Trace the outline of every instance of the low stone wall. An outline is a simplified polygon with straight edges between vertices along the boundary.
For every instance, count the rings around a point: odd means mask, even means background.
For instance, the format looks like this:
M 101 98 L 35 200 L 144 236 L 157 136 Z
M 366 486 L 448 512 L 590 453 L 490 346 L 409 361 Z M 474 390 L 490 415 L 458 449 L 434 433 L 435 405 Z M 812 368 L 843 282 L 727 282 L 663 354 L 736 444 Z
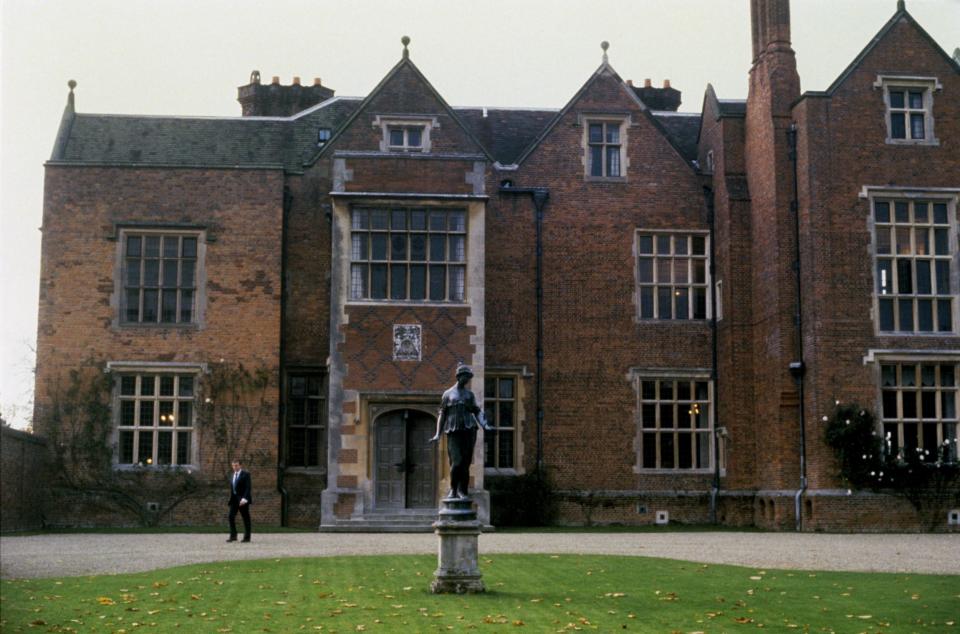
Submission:
M 596 491 L 586 494 L 575 492 L 559 492 L 558 524 L 573 526 L 600 525 L 643 525 L 656 524 L 658 516 L 672 523 L 691 524 L 708 524 L 712 522 L 709 492 L 639 492 Z M 717 500 L 717 519 L 720 524 L 728 526 L 750 526 L 754 524 L 753 495 L 721 493 Z
M 143 526 L 146 520 L 131 509 L 122 509 L 106 495 L 65 489 L 51 489 L 48 495 L 49 501 L 46 523 L 51 528 L 131 528 Z M 157 518 L 150 518 L 159 526 L 223 526 L 226 532 L 228 511 L 228 492 L 225 486 L 210 486 L 198 491 L 171 509 L 164 509 L 164 500 L 151 501 L 148 496 L 144 497 L 143 505 L 148 519 L 150 513 L 157 513 Z M 251 515 L 254 531 L 260 526 L 277 527 L 280 523 L 280 496 L 275 490 L 258 493 L 255 488 Z M 146 508 L 148 504 L 156 506 L 154 512 Z
M 918 514 L 911 504 L 902 497 L 866 491 L 819 490 L 807 492 L 801 499 L 804 532 L 960 532 L 960 524 L 948 524 L 948 510 L 960 511 L 954 507 Z M 561 491 L 558 495 L 558 524 L 570 526 L 611 525 L 647 525 L 656 523 L 658 515 L 665 515 L 668 522 L 684 524 L 707 524 L 712 523 L 709 492 L 688 491 L 666 492 L 595 491 L 591 492 Z M 717 499 L 717 524 L 729 527 L 753 527 L 777 531 L 793 531 L 796 527 L 796 503 L 793 491 L 721 491 Z
M 46 461 L 47 452 L 45 439 L 33 434 L 3 426 L 0 430 L 0 490 L 0 530 L 7 532 L 42 529 L 44 523 L 44 503 L 47 480 Z

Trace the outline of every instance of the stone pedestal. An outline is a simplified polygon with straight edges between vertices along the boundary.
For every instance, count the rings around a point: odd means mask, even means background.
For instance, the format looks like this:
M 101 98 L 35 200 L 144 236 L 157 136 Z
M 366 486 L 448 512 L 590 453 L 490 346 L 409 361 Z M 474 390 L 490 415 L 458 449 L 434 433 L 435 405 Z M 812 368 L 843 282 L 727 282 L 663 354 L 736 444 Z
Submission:
M 485 592 L 485 587 L 478 565 L 478 537 L 481 531 L 481 523 L 478 519 L 470 498 L 444 498 L 441 503 L 438 520 L 432 524 L 439 539 L 438 566 L 431 587 L 433 593 L 454 593 L 459 594 Z

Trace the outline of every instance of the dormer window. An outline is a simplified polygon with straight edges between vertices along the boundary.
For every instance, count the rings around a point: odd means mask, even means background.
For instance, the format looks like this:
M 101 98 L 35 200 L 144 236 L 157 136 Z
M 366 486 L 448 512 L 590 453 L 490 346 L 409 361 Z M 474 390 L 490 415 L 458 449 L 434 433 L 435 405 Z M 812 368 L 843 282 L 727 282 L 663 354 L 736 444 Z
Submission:
M 622 117 L 608 117 L 601 116 L 584 116 L 583 123 L 584 133 L 582 145 L 584 151 L 585 175 L 588 180 L 623 180 L 626 175 L 626 130 L 628 121 Z
M 392 151 L 413 151 L 418 152 L 423 150 L 423 126 L 410 126 L 396 127 L 392 126 L 388 128 L 388 148 Z
M 331 128 L 319 128 L 317 136 L 317 145 L 322 148 L 331 138 Z
M 935 145 L 939 143 L 934 135 L 933 94 L 942 87 L 935 78 L 879 76 L 874 86 L 883 89 L 883 95 L 886 112 L 887 144 L 926 144 Z
M 420 153 L 429 153 L 431 149 L 431 133 L 440 127 L 436 117 L 420 115 L 376 115 L 373 121 L 373 127 L 380 130 L 381 138 L 379 150 L 382 152 L 415 154 Z

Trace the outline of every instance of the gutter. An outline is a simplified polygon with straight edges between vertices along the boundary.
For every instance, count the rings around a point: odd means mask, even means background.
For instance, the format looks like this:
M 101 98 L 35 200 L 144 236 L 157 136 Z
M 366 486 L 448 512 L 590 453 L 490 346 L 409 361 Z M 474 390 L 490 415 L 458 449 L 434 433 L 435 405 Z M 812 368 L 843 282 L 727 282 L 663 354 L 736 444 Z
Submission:
M 509 186 L 500 186 L 499 193 L 503 195 L 531 195 L 535 208 L 535 227 L 536 239 L 535 254 L 536 266 L 535 270 L 536 302 L 536 383 L 535 391 L 536 427 L 536 469 L 537 477 L 541 478 L 543 474 L 543 423 L 544 419 L 543 402 L 543 266 L 543 211 L 549 196 L 549 190 L 543 187 L 525 188 Z
M 800 532 L 803 528 L 802 506 L 801 500 L 808 487 L 806 467 L 806 440 L 805 417 L 804 377 L 806 369 L 804 359 L 801 264 L 797 149 L 798 128 L 794 121 L 788 129 L 789 158 L 792 164 L 793 174 L 793 191 L 790 206 L 794 216 L 794 238 L 796 257 L 794 264 L 796 287 L 796 303 L 795 320 L 797 331 L 797 360 L 789 363 L 789 370 L 797 384 L 799 403 L 799 431 L 800 451 L 799 455 L 800 485 L 794 496 L 796 531 Z
M 281 500 L 280 518 L 281 527 L 288 527 L 288 519 L 289 495 L 284 486 L 285 466 L 285 378 L 286 356 L 286 334 L 287 270 L 287 247 L 289 216 L 293 197 L 289 187 L 285 185 L 283 190 L 282 211 L 281 260 L 281 271 L 280 340 L 279 361 L 280 395 L 278 409 L 278 447 L 277 470 L 277 487 Z

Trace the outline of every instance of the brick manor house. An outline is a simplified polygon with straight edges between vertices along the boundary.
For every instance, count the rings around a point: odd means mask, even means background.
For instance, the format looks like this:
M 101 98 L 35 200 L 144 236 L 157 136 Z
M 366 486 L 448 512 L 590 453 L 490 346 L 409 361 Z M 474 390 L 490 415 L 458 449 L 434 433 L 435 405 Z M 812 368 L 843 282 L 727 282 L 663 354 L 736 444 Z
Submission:
M 45 177 L 35 428 L 48 434 L 56 387 L 76 368 L 91 367 L 110 384 L 110 446 L 114 470 L 196 474 L 217 485 L 210 497 L 183 501 L 164 521 L 183 524 L 220 522 L 230 452 L 242 452 L 255 476 L 255 521 L 333 530 L 426 528 L 449 482 L 445 447 L 431 443 L 439 399 L 460 362 L 473 366 L 472 387 L 495 428 L 478 439 L 471 481 L 482 518 L 491 518 L 490 485 L 544 470 L 557 494 L 560 523 L 677 521 L 809 530 L 918 529 L 912 506 L 898 496 L 847 488 L 823 433 L 836 400 L 869 406 L 896 448 L 946 448 L 956 461 L 960 386 L 960 258 L 957 205 L 960 194 L 960 62 L 943 51 L 899 1 L 888 22 L 826 90 L 802 92 L 790 40 L 789 0 L 751 0 L 753 58 L 747 100 L 721 99 L 708 84 L 699 113 L 681 113 L 679 90 L 622 80 L 604 53 L 599 67 L 560 110 L 452 107 L 413 63 L 405 37 L 400 60 L 365 98 L 340 97 L 323 84 L 263 82 L 256 71 L 239 91 L 242 117 L 190 117 L 86 114 L 75 111 L 73 82 Z M 241 367 L 264 380 L 254 416 L 240 416 L 218 431 L 202 420 L 218 370 Z M 78 512 L 65 500 L 45 510 L 50 519 Z M 110 522 L 111 515 L 90 513 L 89 521 Z

